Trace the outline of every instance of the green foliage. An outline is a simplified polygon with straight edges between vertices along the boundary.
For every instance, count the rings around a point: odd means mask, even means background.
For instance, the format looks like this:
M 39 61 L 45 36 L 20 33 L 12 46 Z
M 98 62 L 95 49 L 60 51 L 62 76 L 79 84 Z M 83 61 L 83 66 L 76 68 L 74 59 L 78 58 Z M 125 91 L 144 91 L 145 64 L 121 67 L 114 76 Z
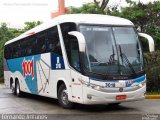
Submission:
M 152 53 L 148 53 L 144 55 L 145 59 L 145 69 L 147 76 L 147 92 L 151 93 L 154 92 L 159 92 L 160 94 L 160 86 L 159 88 L 160 82 L 160 72 L 159 74 L 160 68 L 160 52 L 158 49 L 156 52 Z
M 94 3 L 91 3 L 85 4 L 81 7 L 80 8 L 70 7 L 69 11 L 67 12 L 70 14 L 79 13 L 88 14 L 86 13 L 95 14 L 106 14 L 106 11 L 105 10 L 109 2 L 109 0 L 101 0 L 101 5 L 99 1 L 95 0 L 94 1 Z
M 26 22 L 25 25 L 24 29 L 20 30 L 11 28 L 8 28 L 6 23 L 2 23 L 0 26 L 0 82 L 4 81 L 3 80 L 3 55 L 5 41 L 6 43 L 7 41 L 12 39 L 18 36 L 24 32 L 42 23 L 39 21 L 35 22 L 35 21 L 32 22 Z
M 71 14 L 79 13 L 88 14 L 86 13 L 95 14 L 105 14 L 104 10 L 100 9 L 101 8 L 97 5 L 99 4 L 91 3 L 87 3 L 89 4 L 85 4 L 81 7 L 80 8 L 70 7 L 68 13 Z
M 3 78 L 0 78 L 0 83 L 3 83 L 4 82 Z
M 11 39 L 15 37 L 21 33 L 22 32 L 17 31 L 19 30 L 14 29 L 10 29 L 8 28 L 6 23 L 2 23 L 0 29 L 0 79 L 2 79 L 3 75 L 3 54 L 4 46 L 5 42 L 6 42 Z
M 114 10 L 116 11 L 109 11 L 110 15 L 117 16 L 129 19 L 130 20 L 135 24 L 136 28 L 137 28 L 142 32 L 144 32 L 150 34 L 154 39 L 156 44 L 155 44 L 157 49 L 160 49 L 160 45 L 159 47 L 160 41 L 160 12 L 159 14 L 160 8 L 160 2 L 158 1 L 155 2 L 146 4 L 139 3 L 137 4 L 132 4 L 132 6 L 128 7 L 122 9 L 121 12 Z
M 96 1 L 98 0 L 94 0 L 94 2 L 98 7 L 100 9 L 103 11 L 105 10 L 109 2 L 109 0 L 101 0 L 101 1 L 101 5 L 100 2 Z
M 29 30 L 41 24 L 43 22 L 39 21 L 34 21 L 32 22 L 25 22 L 24 32 L 25 31 Z

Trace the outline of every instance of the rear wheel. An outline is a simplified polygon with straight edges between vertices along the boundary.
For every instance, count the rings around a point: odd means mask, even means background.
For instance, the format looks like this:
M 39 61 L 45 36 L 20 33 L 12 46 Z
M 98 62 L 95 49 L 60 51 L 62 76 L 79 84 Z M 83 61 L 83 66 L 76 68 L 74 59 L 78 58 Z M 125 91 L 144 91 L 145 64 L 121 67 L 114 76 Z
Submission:
M 15 94 L 19 97 L 23 96 L 22 95 L 22 93 L 20 89 L 20 85 L 18 80 L 17 79 L 15 86 Z
M 58 101 L 61 107 L 62 106 L 63 108 L 70 109 L 68 108 L 73 108 L 74 103 L 73 103 L 68 100 L 68 92 L 66 86 L 63 84 L 59 87 L 58 92 Z
M 13 94 L 16 95 L 16 91 L 14 85 L 13 84 L 15 83 L 11 82 L 10 84 L 10 88 L 11 88 Z

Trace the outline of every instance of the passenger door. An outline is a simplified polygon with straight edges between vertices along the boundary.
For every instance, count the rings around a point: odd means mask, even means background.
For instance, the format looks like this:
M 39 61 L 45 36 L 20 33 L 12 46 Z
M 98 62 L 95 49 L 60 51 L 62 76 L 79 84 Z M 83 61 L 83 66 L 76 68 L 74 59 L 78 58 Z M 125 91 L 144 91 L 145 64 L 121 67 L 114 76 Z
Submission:
M 70 59 L 70 64 L 72 68 L 71 71 L 71 77 L 72 81 L 71 82 L 72 94 L 72 98 L 74 102 L 82 103 L 83 102 L 82 99 L 83 101 L 82 96 L 82 85 L 80 81 L 82 76 L 80 72 L 80 65 L 79 52 L 78 41 L 76 39 L 72 39 L 70 42 L 71 42 L 70 50 L 71 54 Z

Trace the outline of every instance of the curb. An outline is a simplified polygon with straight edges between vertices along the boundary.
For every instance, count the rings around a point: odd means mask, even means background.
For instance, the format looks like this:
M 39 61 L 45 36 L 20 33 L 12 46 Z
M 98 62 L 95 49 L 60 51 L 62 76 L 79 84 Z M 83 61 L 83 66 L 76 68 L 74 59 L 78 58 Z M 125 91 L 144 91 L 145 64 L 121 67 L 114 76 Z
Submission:
M 145 95 L 145 99 L 160 99 L 160 95 Z

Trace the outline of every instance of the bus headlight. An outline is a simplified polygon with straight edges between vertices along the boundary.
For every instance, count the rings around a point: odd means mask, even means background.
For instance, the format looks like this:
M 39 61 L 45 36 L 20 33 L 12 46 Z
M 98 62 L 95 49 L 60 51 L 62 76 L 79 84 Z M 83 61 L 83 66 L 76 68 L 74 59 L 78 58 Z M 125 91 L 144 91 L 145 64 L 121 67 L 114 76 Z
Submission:
M 86 86 L 99 91 L 105 87 L 103 86 L 102 86 L 94 84 L 87 82 L 86 82 L 82 80 L 80 80 L 81 83 Z
M 89 82 L 83 81 L 84 80 L 79 80 L 83 85 L 88 86 L 89 86 Z
M 144 81 L 139 84 L 138 85 L 139 87 L 143 87 L 146 83 L 146 81 Z
M 141 83 L 137 86 L 142 87 L 143 87 L 143 85 Z
M 92 87 L 91 88 L 99 91 L 105 87 L 97 85 L 92 85 L 93 84 L 89 85 Z

